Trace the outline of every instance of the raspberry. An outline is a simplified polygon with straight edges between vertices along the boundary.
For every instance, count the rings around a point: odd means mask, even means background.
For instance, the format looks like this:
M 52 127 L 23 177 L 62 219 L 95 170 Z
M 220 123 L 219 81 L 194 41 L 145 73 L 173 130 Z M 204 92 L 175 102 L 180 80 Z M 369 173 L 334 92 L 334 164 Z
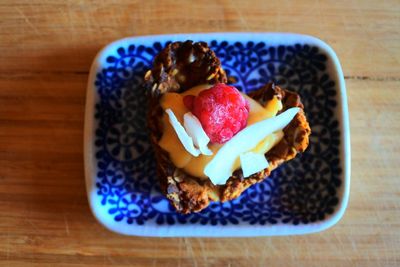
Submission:
M 249 104 L 236 88 L 225 84 L 220 83 L 215 85 L 209 89 L 202 91 L 197 97 L 191 96 L 185 96 L 183 101 L 186 107 L 191 110 L 194 115 L 198 118 L 202 125 L 211 142 L 223 144 L 232 138 L 233 136 L 247 125 L 247 120 L 249 112 Z

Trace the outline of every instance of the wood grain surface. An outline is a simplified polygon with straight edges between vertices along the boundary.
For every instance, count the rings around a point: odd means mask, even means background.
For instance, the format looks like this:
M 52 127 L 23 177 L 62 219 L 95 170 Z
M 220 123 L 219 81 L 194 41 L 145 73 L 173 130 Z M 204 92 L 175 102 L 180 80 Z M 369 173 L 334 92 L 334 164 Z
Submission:
M 400 6 L 399 0 L 365 1 L 206 1 L 60 1 L 1 0 L 0 5 L 0 266 L 301 266 L 400 266 L 400 146 L 398 138 L 400 129 Z M 109 232 L 96 222 L 89 209 L 86 197 L 83 170 L 83 123 L 86 85 L 89 67 L 97 51 L 109 42 L 127 36 L 168 33 L 207 32 L 213 31 L 284 31 L 314 35 L 328 42 L 338 54 L 344 71 L 348 92 L 351 130 L 352 170 L 350 202 L 344 218 L 334 227 L 321 233 L 303 236 L 226 239 L 174 238 L 169 239 L 128 237 Z

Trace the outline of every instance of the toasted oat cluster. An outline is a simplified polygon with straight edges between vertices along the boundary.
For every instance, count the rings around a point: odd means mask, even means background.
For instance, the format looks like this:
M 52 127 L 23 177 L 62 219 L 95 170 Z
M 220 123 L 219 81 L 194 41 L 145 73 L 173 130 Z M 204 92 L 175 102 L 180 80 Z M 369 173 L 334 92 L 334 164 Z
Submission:
M 185 42 L 175 42 L 170 44 L 155 57 L 152 70 L 149 70 L 145 75 L 145 84 L 150 87 L 151 92 L 153 96 L 158 96 L 167 92 L 181 92 L 197 85 L 202 84 L 214 84 L 218 82 L 225 83 L 227 82 L 226 74 L 222 68 L 219 60 L 214 53 L 205 42 L 200 42 L 194 43 L 190 40 Z
M 302 109 L 283 130 L 284 136 L 281 141 L 265 154 L 269 163 L 269 167 L 244 179 L 241 169 L 236 170 L 224 185 L 215 185 L 209 180 L 191 176 L 175 166 L 170 159 L 168 153 L 158 145 L 163 130 L 162 117 L 164 112 L 160 105 L 159 100 L 162 95 L 168 92 L 183 92 L 196 85 L 205 84 L 226 83 L 227 79 L 219 60 L 205 42 L 194 43 L 190 41 L 178 42 L 169 44 L 154 60 L 154 67 L 145 74 L 145 85 L 149 92 L 150 104 L 150 110 L 148 116 L 148 123 L 151 133 L 151 138 L 156 154 L 158 175 L 162 191 L 177 211 L 184 214 L 203 210 L 213 201 L 227 201 L 236 198 L 250 186 L 267 178 L 273 170 L 283 163 L 295 157 L 297 153 L 302 152 L 307 148 L 311 131 L 303 110 L 303 106 L 298 94 L 283 89 L 270 83 L 256 91 L 249 93 L 250 97 L 262 104 L 275 97 L 281 100 L 283 107 L 280 113 L 292 107 L 298 107 Z

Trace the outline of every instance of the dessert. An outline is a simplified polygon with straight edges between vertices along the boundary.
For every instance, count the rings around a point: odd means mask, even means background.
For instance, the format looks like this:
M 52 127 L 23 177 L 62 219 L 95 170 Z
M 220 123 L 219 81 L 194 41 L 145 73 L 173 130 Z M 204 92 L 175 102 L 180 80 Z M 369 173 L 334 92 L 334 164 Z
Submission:
M 145 74 L 145 86 L 149 92 L 150 108 L 148 119 L 152 142 L 156 152 L 157 168 L 161 189 L 178 212 L 183 213 L 198 212 L 205 208 L 213 201 L 228 201 L 237 197 L 250 186 L 267 178 L 271 172 L 281 164 L 295 157 L 297 153 L 302 152 L 307 148 L 311 131 L 305 116 L 299 95 L 279 87 L 271 83 L 247 95 L 241 93 L 234 87 L 226 84 L 227 78 L 218 58 L 205 42 L 173 42 L 155 57 L 153 68 Z

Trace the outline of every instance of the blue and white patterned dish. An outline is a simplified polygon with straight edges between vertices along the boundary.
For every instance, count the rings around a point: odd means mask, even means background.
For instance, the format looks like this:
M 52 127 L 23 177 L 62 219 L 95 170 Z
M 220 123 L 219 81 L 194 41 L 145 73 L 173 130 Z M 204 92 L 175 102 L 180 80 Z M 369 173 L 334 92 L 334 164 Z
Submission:
M 86 183 L 89 201 L 94 215 L 108 229 L 123 234 L 149 236 L 206 236 L 211 237 L 234 236 L 253 236 L 303 234 L 321 231 L 333 225 L 342 217 L 348 202 L 350 178 L 350 140 L 346 91 L 342 71 L 336 55 L 328 45 L 316 38 L 303 35 L 283 33 L 214 33 L 210 34 L 187 34 L 135 37 L 123 39 L 109 44 L 96 56 L 91 69 L 88 86 L 85 123 L 85 161 Z M 273 81 L 284 88 L 298 92 L 301 96 L 312 131 L 309 147 L 306 152 L 275 170 L 269 178 L 245 191 L 240 198 L 226 203 L 213 203 L 205 210 L 197 214 L 183 215 L 176 213 L 161 194 L 155 174 L 154 154 L 150 145 L 145 120 L 147 104 L 141 85 L 143 75 L 151 66 L 153 57 L 169 42 L 188 39 L 207 42 L 216 53 L 228 75 L 236 77 L 236 87 L 245 92 L 256 89 L 268 82 Z

